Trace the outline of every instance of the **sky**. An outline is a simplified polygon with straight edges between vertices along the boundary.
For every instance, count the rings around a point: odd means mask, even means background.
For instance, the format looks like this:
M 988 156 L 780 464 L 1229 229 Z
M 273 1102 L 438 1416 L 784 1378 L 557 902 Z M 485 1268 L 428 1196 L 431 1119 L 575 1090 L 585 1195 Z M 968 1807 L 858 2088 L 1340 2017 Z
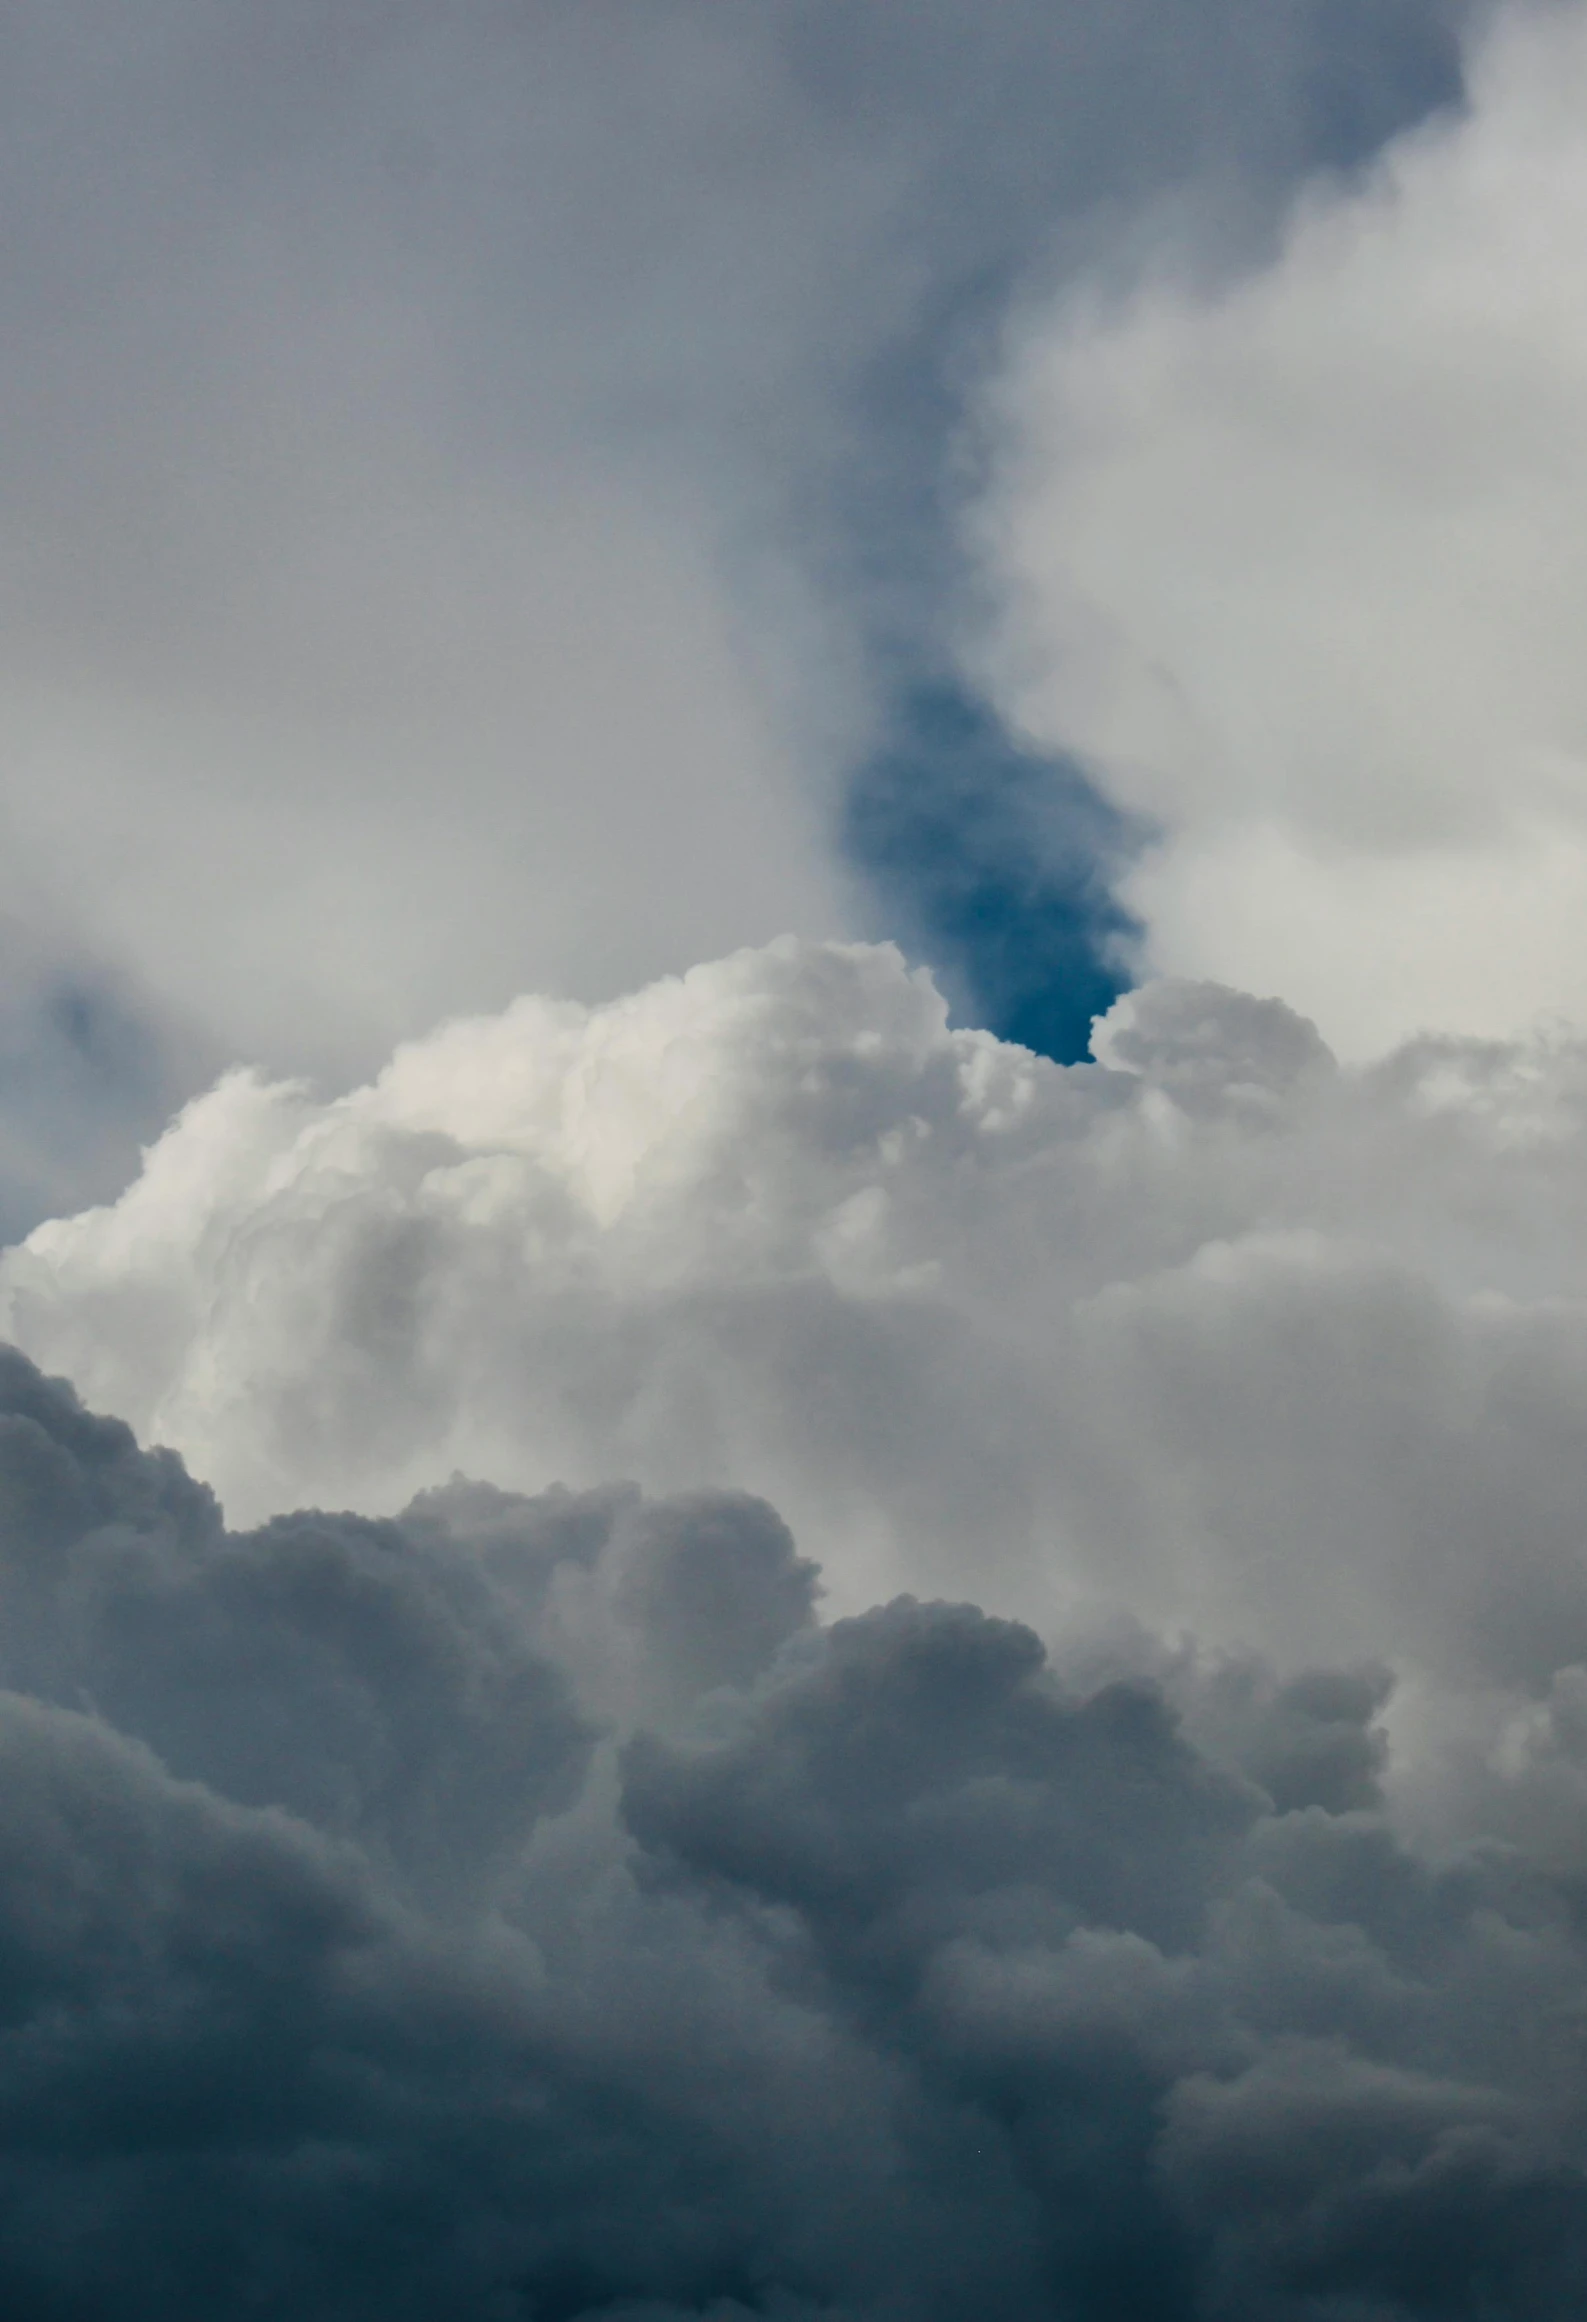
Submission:
M 910 0 L 541 0 L 276 6 L 0 6 L 0 1871 L 0 2310 L 22 2322 L 984 2322 L 1567 2322 L 1587 2281 L 1587 700 L 1581 685 L 1587 12 L 1581 0 Z
M 1457 15 L 1419 0 L 1212 0 L 1195 14 L 1152 0 L 1096 11 L 1038 0 L 855 10 L 843 0 L 542 0 L 525 7 L 334 4 L 241 12 L 216 0 L 159 0 L 131 21 L 107 0 L 6 10 L 1 512 L 6 649 L 0 672 L 3 1230 L 119 1189 L 174 1106 L 237 1060 L 346 1088 L 402 1038 L 533 988 L 591 1001 L 776 934 L 898 936 L 944 971 L 967 1013 L 1020 1031 L 1045 1008 L 1076 1055 L 1119 911 L 1089 892 L 1108 817 L 1058 779 L 1034 870 L 1027 809 L 1005 766 L 1004 709 L 974 674 L 965 615 L 986 584 L 963 518 L 979 472 L 979 402 L 1021 301 L 1137 238 L 1166 203 L 1214 254 L 1262 245 L 1311 169 L 1355 169 L 1389 132 L 1458 95 Z M 1011 974 L 1009 926 L 1046 945 L 1060 920 L 1077 925 L 1077 961 Z M 969 914 L 943 844 L 968 821 L 983 879 Z M 960 701 L 922 746 L 920 703 Z

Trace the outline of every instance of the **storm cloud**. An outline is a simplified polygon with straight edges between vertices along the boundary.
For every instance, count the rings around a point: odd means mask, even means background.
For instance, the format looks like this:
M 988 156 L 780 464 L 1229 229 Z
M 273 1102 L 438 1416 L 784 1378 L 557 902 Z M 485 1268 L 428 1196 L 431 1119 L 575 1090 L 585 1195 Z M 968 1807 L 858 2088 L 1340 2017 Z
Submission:
M 716 1494 L 657 1504 L 629 1490 L 519 1498 L 458 1482 L 384 1522 L 307 1512 L 237 1535 L 187 1473 L 12 1355 L 0 1379 L 5 1647 L 0 1828 L 0 2293 L 20 2315 L 804 2316 L 1497 2316 L 1569 2312 L 1587 2252 L 1579 2061 L 1571 2034 L 1587 1997 L 1578 1890 L 1516 1847 L 1469 1841 L 1430 1853 L 1396 1835 L 1371 1778 L 1383 1684 L 1319 1671 L 1231 1719 L 1229 1675 L 1062 1683 L 1032 1630 L 965 1605 L 900 1600 L 819 1628 L 813 1570 L 763 1503 Z M 685 1607 L 688 1669 L 671 1647 Z

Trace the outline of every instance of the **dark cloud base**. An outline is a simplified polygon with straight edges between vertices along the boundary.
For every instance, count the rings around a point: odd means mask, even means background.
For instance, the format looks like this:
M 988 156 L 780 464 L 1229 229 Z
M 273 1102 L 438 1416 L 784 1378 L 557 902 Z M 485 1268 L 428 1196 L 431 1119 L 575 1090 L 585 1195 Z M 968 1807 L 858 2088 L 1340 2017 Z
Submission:
M 308 1512 L 236 1535 L 185 1470 L 8 1353 L 0 1363 L 0 1750 L 0 2311 L 19 2322 L 268 2315 L 493 2322 L 1071 2319 L 1075 2322 L 1493 2322 L 1577 2314 L 1587 2274 L 1582 2058 L 1587 1990 L 1581 1895 L 1512 1849 L 1481 1843 L 1436 1863 L 1407 1852 L 1380 1809 L 1382 1673 L 1212 1669 L 1066 1689 L 1030 1630 L 966 1606 L 900 1602 L 821 1628 L 816 1573 L 763 1502 L 723 1493 L 655 1503 L 626 1488 L 525 1499 L 456 1481 L 387 1522 Z

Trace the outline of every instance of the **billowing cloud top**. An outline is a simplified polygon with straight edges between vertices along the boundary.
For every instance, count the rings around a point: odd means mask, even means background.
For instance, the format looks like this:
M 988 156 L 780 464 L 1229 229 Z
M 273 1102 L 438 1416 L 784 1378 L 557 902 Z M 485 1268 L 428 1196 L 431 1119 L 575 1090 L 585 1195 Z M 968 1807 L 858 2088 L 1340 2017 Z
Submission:
M 897 1591 L 976 1597 L 1076 1643 L 1130 1622 L 1222 1652 L 1392 1667 L 1406 1809 L 1436 1820 L 1482 1759 L 1486 1815 L 1543 1817 L 1572 1854 L 1564 1796 L 1503 1772 L 1555 1749 L 1587 1648 L 1579 1402 L 1587 1372 L 1582 1175 L 1587 1056 L 1581 1045 L 1423 1041 L 1370 1068 L 1341 1068 L 1310 1026 L 1281 1006 L 1208 985 L 1155 984 L 1124 1000 L 1098 1027 L 1099 1063 L 1065 1069 L 948 1022 L 933 985 L 888 949 L 784 944 L 712 964 L 600 1010 L 528 1000 L 405 1047 L 372 1085 L 336 1101 L 234 1075 L 177 1120 L 120 1203 L 44 1226 L 0 1262 L 0 1323 L 21 1348 L 184 1457 L 250 1523 L 312 1501 L 386 1514 L 460 1470 L 529 1492 L 629 1475 L 648 1490 L 763 1490 L 825 1566 L 836 1611 Z
M 459 1468 L 523 1489 L 628 1475 L 659 1491 L 709 1484 L 765 1490 L 830 1565 L 845 1606 L 901 1585 L 996 1595 L 1042 1621 L 1101 1602 L 1285 1655 L 1391 1653 L 1472 1683 L 1537 1681 L 1587 1650 L 1574 1401 L 1587 1371 L 1582 1176 L 1587 1054 L 1571 1040 L 1527 1048 L 1429 1040 L 1367 1070 L 1339 1068 L 1314 1030 L 1283 1007 L 1206 985 L 1157 984 L 1129 997 L 1099 1027 L 1100 1063 L 1065 1070 L 978 1032 L 950 1030 L 935 988 L 886 949 L 785 944 L 706 966 L 599 1010 L 528 1000 L 405 1047 L 373 1085 L 333 1102 L 235 1075 L 180 1117 L 117 1205 L 46 1225 L 0 1263 L 0 1322 L 20 1346 L 189 1460 L 248 1521 L 312 1499 L 387 1511 Z

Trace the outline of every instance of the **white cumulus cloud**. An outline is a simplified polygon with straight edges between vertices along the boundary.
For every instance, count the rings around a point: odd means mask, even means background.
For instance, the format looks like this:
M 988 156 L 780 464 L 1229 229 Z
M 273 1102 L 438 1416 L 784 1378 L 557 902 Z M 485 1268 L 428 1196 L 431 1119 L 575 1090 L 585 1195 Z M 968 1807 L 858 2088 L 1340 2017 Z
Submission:
M 1215 986 L 1161 982 L 1129 997 L 1099 1027 L 1100 1063 L 1065 1069 L 948 1022 L 936 989 L 889 950 L 782 942 L 593 1009 L 529 999 L 402 1048 L 376 1082 L 334 1101 L 236 1074 L 183 1113 L 118 1204 L 44 1225 L 0 1263 L 0 1327 L 35 1359 L 185 1458 L 243 1522 L 308 1502 L 387 1513 L 460 1470 L 524 1491 L 628 1477 L 660 1493 L 714 1486 L 765 1493 L 823 1567 L 838 1612 L 900 1587 L 968 1596 L 1072 1638 L 1123 1619 L 1220 1653 L 1393 1669 L 1407 1765 L 1475 1747 L 1497 1786 L 1546 1759 L 1553 1798 L 1587 1646 L 1582 1398 L 1587 1391 L 1587 1045 L 1424 1040 L 1371 1067 L 1344 1067 L 1290 1010 Z
M 1587 10 L 1522 4 L 1502 11 L 1471 55 L 1468 106 L 1404 134 L 1360 180 L 1312 182 L 1271 259 L 1230 281 L 1164 261 L 1128 287 L 1094 285 L 1023 327 L 995 411 L 1002 462 L 978 527 L 1000 608 L 985 649 L 1005 698 L 1028 729 L 1078 752 L 1110 795 L 1151 819 L 1159 833 L 1126 886 L 1158 968 L 1284 993 L 1351 1054 L 1375 1053 L 1420 1028 L 1504 1035 L 1555 1014 L 1587 1013 L 1587 666 L 1580 647 L 1587 564 Z

